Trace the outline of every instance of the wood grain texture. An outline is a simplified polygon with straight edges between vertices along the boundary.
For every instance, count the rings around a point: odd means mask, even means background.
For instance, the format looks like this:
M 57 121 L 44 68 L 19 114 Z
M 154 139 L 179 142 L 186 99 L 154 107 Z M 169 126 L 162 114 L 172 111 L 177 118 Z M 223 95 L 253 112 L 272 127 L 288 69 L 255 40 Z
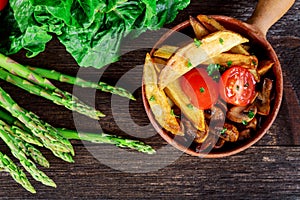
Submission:
M 0 198 L 28 199 L 32 198 L 47 199 L 67 199 L 71 198 L 90 199 L 162 199 L 197 199 L 201 198 L 210 199 L 230 198 L 241 199 L 300 199 L 300 163 L 299 128 L 300 124 L 299 117 L 300 77 L 300 52 L 299 13 L 300 1 L 297 0 L 291 10 L 269 30 L 267 37 L 277 53 L 282 66 L 284 78 L 284 97 L 281 109 L 277 118 L 267 134 L 253 147 L 237 155 L 221 159 L 202 159 L 183 155 L 173 163 L 157 171 L 146 173 L 126 173 L 112 169 L 94 158 L 79 141 L 73 141 L 76 151 L 75 164 L 69 164 L 57 159 L 47 151 L 42 150 L 52 165 L 50 169 L 43 169 L 58 185 L 57 189 L 49 188 L 31 180 L 39 193 L 32 195 L 24 190 L 5 173 L 0 173 Z M 11 57 L 24 64 L 54 69 L 73 75 L 79 73 L 84 79 L 99 80 L 98 74 L 102 74 L 101 80 L 115 85 L 124 74 L 129 74 L 120 85 L 125 87 L 135 89 L 136 102 L 129 102 L 117 97 L 113 97 L 108 94 L 86 90 L 79 94 L 86 102 L 92 104 L 89 95 L 95 95 L 96 107 L 108 115 L 98 123 L 87 121 L 85 117 L 76 115 L 62 107 L 55 105 L 48 101 L 24 92 L 20 89 L 1 81 L 0 86 L 7 90 L 20 105 L 36 113 L 43 119 L 55 126 L 75 129 L 74 117 L 79 118 L 80 125 L 91 131 L 98 129 L 99 123 L 104 131 L 116 134 L 123 135 L 130 129 L 131 137 L 136 136 L 158 149 L 167 144 L 156 133 L 149 123 L 142 104 L 140 85 L 141 81 L 141 67 L 134 67 L 143 64 L 145 53 L 149 50 L 142 48 L 147 44 L 156 40 L 149 34 L 145 33 L 141 42 L 134 44 L 141 49 L 124 54 L 120 61 L 111 65 L 106 69 L 97 70 L 88 68 L 80 71 L 73 58 L 67 53 L 62 45 L 55 39 L 48 43 L 46 51 L 32 59 L 27 59 L 23 51 Z M 231 16 L 245 21 L 250 17 L 257 1 L 219 0 L 204 1 L 200 0 L 193 0 L 188 8 L 180 12 L 175 21 L 165 27 L 171 27 L 187 19 L 189 15 L 195 16 L 199 14 L 217 14 Z M 60 87 L 71 92 L 74 89 L 70 85 L 54 82 Z M 10 155 L 8 149 L 0 141 L 0 150 Z M 128 117 L 137 125 L 128 126 Z M 125 44 L 124 50 L 129 49 L 131 44 Z M 164 160 L 156 160 L 153 165 L 158 164 Z

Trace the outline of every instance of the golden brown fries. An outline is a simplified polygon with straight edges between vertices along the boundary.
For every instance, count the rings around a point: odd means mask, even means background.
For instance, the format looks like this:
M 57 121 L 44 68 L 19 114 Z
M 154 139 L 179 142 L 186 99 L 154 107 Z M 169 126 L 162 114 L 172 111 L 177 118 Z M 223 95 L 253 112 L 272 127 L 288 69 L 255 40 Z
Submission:
M 190 15 L 189 20 L 191 25 L 193 29 L 197 39 L 201 39 L 205 36 L 209 34 L 209 33 L 203 25 L 197 20 L 191 16 Z
M 146 55 L 143 76 L 145 87 L 145 92 L 152 112 L 155 118 L 160 125 L 165 129 L 176 135 L 184 135 L 183 130 L 182 132 L 181 128 L 174 115 L 172 115 L 172 110 L 168 102 L 168 100 L 163 90 L 159 89 L 157 85 L 157 76 L 154 65 L 151 58 L 149 54 Z
M 224 27 L 220 24 L 214 19 L 205 15 L 198 15 L 197 18 L 209 31 L 214 32 L 219 31 L 226 30 L 225 27 Z M 248 55 L 250 55 L 249 54 L 245 48 L 244 49 L 242 45 L 237 45 L 237 46 L 232 48 L 230 51 L 233 53 Z
M 170 83 L 178 78 L 193 68 L 202 63 L 209 60 L 218 55 L 229 50 L 235 46 L 249 41 L 245 38 L 239 34 L 231 31 L 224 30 L 226 31 L 219 31 L 211 34 L 207 36 L 201 40 L 201 46 L 198 46 L 193 42 L 179 49 L 169 60 L 165 68 L 161 72 L 159 78 L 159 87 L 162 89 L 166 87 Z
M 274 64 L 275 63 L 269 60 L 262 60 L 264 61 L 260 61 L 258 67 L 258 73 L 261 77 L 262 76 L 271 69 Z

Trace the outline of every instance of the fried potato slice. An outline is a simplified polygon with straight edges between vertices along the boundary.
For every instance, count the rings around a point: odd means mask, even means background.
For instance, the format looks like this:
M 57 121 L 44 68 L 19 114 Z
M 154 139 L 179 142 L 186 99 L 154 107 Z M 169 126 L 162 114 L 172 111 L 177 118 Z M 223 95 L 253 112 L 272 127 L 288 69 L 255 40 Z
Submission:
M 164 45 L 161 47 L 153 53 L 154 58 L 155 57 L 158 57 L 164 59 L 169 59 L 179 48 L 179 47 L 167 45 Z
M 181 88 L 180 83 L 180 79 L 176 79 L 176 80 L 168 85 L 165 89 L 165 91 L 169 98 L 174 102 L 177 107 L 179 107 L 184 116 L 191 121 L 195 128 L 196 128 L 200 131 L 205 131 L 205 120 L 204 111 L 199 109 L 191 104 L 190 98 L 185 94 Z
M 214 64 L 219 64 L 223 66 L 227 66 L 242 65 L 247 68 L 254 69 L 257 67 L 258 60 L 256 56 L 247 55 L 239 54 L 226 53 L 222 53 L 212 58 Z
M 211 34 L 207 36 L 201 40 L 201 46 L 196 45 L 192 42 L 184 47 L 179 49 L 169 60 L 165 68 L 161 72 L 159 78 L 159 87 L 162 89 L 166 87 L 170 83 L 178 78 L 198 65 L 206 61 L 208 61 L 212 58 L 222 53 L 227 51 L 233 47 L 242 43 L 248 42 L 248 40 L 237 33 L 230 31 L 224 30 L 226 31 L 219 31 Z
M 154 64 L 149 54 L 146 55 L 146 56 L 143 74 L 143 77 L 145 86 L 146 98 L 147 98 L 152 112 L 155 118 L 160 125 L 165 129 L 173 134 L 178 135 L 184 135 L 184 134 L 178 122 L 177 121 L 175 116 L 171 114 L 172 112 L 171 108 L 168 102 L 168 99 L 163 90 L 159 89 L 157 85 L 157 75 L 156 73 Z
M 258 60 L 256 56 L 252 55 L 246 56 L 248 55 L 238 54 L 226 53 L 222 53 L 214 57 L 209 61 L 206 61 L 201 64 L 211 64 L 211 63 L 215 64 L 219 64 L 223 66 L 243 65 L 244 66 L 248 68 L 252 69 L 257 67 Z M 154 52 L 154 56 L 158 58 L 164 59 L 168 60 L 176 51 L 179 47 L 174 46 L 164 45 L 156 51 Z M 159 59 L 158 59 L 158 63 L 161 63 Z
M 219 31 L 226 30 L 225 27 L 224 27 L 214 19 L 205 15 L 198 15 L 197 18 L 209 31 L 214 32 Z M 237 46 L 232 48 L 230 51 L 233 53 L 248 55 L 250 55 L 246 49 L 241 45 L 237 45 Z
M 274 64 L 275 63 L 270 60 L 263 60 L 262 62 L 261 60 L 258 66 L 258 73 L 261 77 L 262 76 L 270 70 Z
M 209 34 L 208 30 L 197 20 L 191 16 L 189 17 L 189 21 L 194 31 L 195 35 L 197 39 L 201 39 L 205 36 Z

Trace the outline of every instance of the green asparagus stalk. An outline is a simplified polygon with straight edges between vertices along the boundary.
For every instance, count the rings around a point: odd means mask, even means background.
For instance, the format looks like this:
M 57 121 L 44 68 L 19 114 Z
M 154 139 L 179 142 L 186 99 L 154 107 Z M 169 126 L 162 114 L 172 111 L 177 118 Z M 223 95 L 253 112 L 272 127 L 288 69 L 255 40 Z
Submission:
M 8 133 L 13 137 L 13 141 L 17 143 L 16 145 L 20 147 L 20 148 L 26 155 L 31 157 L 36 163 L 44 167 L 50 168 L 49 167 L 49 163 L 39 150 L 37 149 L 33 146 L 23 140 L 18 139 L 15 137 L 14 136 L 14 132 L 11 126 L 4 122 L 5 121 L 0 120 L 0 127 Z M 18 129 L 20 129 L 19 127 Z
M 97 116 L 101 116 L 101 117 L 105 116 L 105 115 L 91 108 L 87 108 L 80 105 L 82 104 L 78 104 L 78 101 L 74 101 L 73 99 L 69 99 L 61 98 L 56 92 L 52 90 L 48 90 L 44 88 L 34 84 L 18 76 L 12 74 L 5 70 L 0 68 L 0 79 L 4 80 L 27 91 L 31 93 L 45 98 L 55 103 L 56 104 L 61 105 L 65 107 L 70 110 L 76 111 L 79 113 L 89 116 L 94 116 L 95 119 L 94 113 L 97 112 Z
M 82 102 L 76 97 L 69 93 L 61 90 L 52 84 L 49 80 L 42 77 L 29 69 L 5 56 L 0 53 L 0 66 L 6 70 L 15 74 L 29 81 L 24 83 L 18 83 L 19 88 L 23 84 L 27 84 L 27 86 L 21 87 L 24 89 L 31 86 L 31 91 L 40 96 L 44 98 L 44 93 L 39 93 L 40 90 L 35 88 L 33 84 L 28 84 L 29 82 L 33 83 L 47 90 L 50 90 L 52 95 L 61 98 L 60 102 L 65 102 L 66 101 L 70 103 L 67 108 L 74 110 L 94 119 L 99 119 L 99 117 L 104 117 L 105 115 L 99 111 L 89 106 Z M 1 78 L 12 83 L 15 81 L 9 79 L 12 77 L 6 76 L 10 73 L 2 71 L 0 74 L 2 74 Z M 45 95 L 49 98 L 49 94 Z M 56 104 L 56 100 L 52 100 L 55 102 Z
M 12 132 L 11 134 L 16 138 L 22 140 L 26 141 L 25 142 L 39 146 L 41 146 L 42 148 L 43 144 L 42 144 L 39 139 L 34 136 L 29 132 L 22 129 L 16 126 L 11 126 Z
M 96 134 L 92 133 L 78 133 L 77 131 L 65 129 L 66 128 L 57 128 L 59 134 L 68 139 L 81 140 L 90 142 L 95 143 L 104 143 L 113 144 L 120 147 L 130 148 L 144 153 L 151 154 L 155 153 L 155 151 L 151 146 L 147 145 L 142 142 L 135 140 L 126 139 L 118 136 L 105 134 L 105 133 Z M 7 123 L 16 125 L 20 127 L 20 128 L 27 129 L 20 121 L 13 117 L 7 112 L 0 109 L 0 118 L 1 118 L 7 122 Z
M 9 112 L 11 113 L 11 115 L 19 119 L 25 126 L 31 130 L 34 135 L 41 139 L 42 142 L 44 146 L 52 151 L 70 152 L 73 156 L 74 155 L 74 151 L 72 146 L 70 142 L 59 134 L 55 128 L 39 119 L 39 117 L 33 113 L 26 110 L 22 108 L 0 87 L 0 106 L 5 109 Z
M 106 134 L 104 133 L 95 134 L 91 133 L 78 133 L 77 131 L 69 130 L 62 128 L 58 128 L 59 133 L 64 137 L 68 139 L 82 140 L 87 141 L 94 143 L 99 143 L 112 144 L 117 146 L 120 147 L 133 149 L 144 153 L 151 154 L 155 153 L 155 150 L 150 146 L 138 140 L 126 139 L 119 136 Z
M 23 170 L 18 167 L 8 156 L 3 154 L 0 151 L 0 167 L 4 169 L 4 171 L 5 171 L 9 172 L 13 179 L 22 186 L 28 191 L 32 193 L 36 193 L 35 189 L 33 187 L 27 178 L 25 172 L 24 174 Z
M 44 184 L 45 185 L 53 187 L 56 187 L 56 185 L 53 180 L 48 177 L 45 173 L 39 170 L 33 162 L 29 159 L 28 159 L 26 155 L 19 146 L 19 145 L 18 141 L 7 133 L 3 126 L 0 126 L 0 137 L 7 145 L 10 149 L 14 157 L 18 159 L 23 167 L 24 167 L 26 171 L 27 171 L 31 174 L 34 179 Z
M 96 83 L 88 81 L 85 80 L 78 77 L 75 77 L 58 72 L 54 70 L 45 69 L 41 68 L 26 66 L 30 70 L 35 72 L 41 76 L 45 78 L 54 80 L 71 84 L 81 86 L 79 87 L 92 88 L 97 89 L 102 91 L 107 92 L 124 97 L 128 98 L 132 100 L 136 100 L 135 98 L 130 92 L 123 88 L 119 87 L 115 87 L 103 82 Z

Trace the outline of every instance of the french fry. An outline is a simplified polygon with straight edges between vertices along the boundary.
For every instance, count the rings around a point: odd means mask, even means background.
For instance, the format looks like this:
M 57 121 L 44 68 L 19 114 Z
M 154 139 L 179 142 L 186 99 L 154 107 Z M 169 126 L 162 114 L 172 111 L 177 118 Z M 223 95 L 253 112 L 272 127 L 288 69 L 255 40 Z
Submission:
M 179 47 L 167 45 L 164 45 L 161 47 L 153 53 L 154 58 L 155 57 L 158 57 L 164 59 L 168 59 L 177 51 Z
M 146 55 L 146 56 L 143 74 L 143 76 L 145 87 L 146 96 L 148 100 L 151 110 L 155 118 L 160 125 L 165 129 L 175 135 L 184 135 L 183 131 L 182 131 L 180 126 L 176 119 L 176 117 L 170 112 L 172 111 L 167 98 L 163 90 L 159 89 L 157 85 L 157 75 L 155 69 L 155 67 L 149 54 Z
M 214 19 L 205 15 L 198 15 L 197 18 L 209 31 L 213 32 L 226 30 L 225 27 L 224 27 L 220 24 Z M 245 48 L 244 49 L 242 45 L 237 45 L 237 46 L 232 48 L 230 51 L 232 53 L 242 54 L 246 55 L 250 55 Z
M 242 65 L 248 68 L 249 68 L 253 69 L 257 67 L 258 60 L 256 56 L 249 56 L 241 54 L 223 53 L 220 54 L 214 57 L 209 61 L 206 61 L 202 63 L 207 65 L 212 63 L 214 64 L 218 64 L 224 66 L 228 66 L 233 65 L 231 66 L 238 65 Z M 165 45 L 167 46 L 163 46 L 156 51 L 154 52 L 155 58 L 154 57 L 155 63 L 159 63 L 162 64 L 166 62 L 165 60 L 161 61 L 160 59 L 166 59 L 168 60 L 175 52 L 178 48 L 178 47 L 173 46 L 169 46 Z
M 262 76 L 270 70 L 274 64 L 275 63 L 270 60 L 262 60 L 264 61 L 260 61 L 258 67 L 258 73 L 261 77 Z
M 204 111 L 199 109 L 191 104 L 190 98 L 185 95 L 185 94 L 182 90 L 180 85 L 180 81 L 181 80 L 177 79 L 166 87 L 165 90 L 166 93 L 175 104 L 176 106 L 180 108 L 181 112 L 185 115 L 185 117 L 191 121 L 195 128 L 196 128 L 201 131 L 205 131 L 205 120 Z
M 240 35 L 231 31 L 224 30 L 226 31 L 219 31 L 214 33 L 207 36 L 201 40 L 201 46 L 196 46 L 194 42 L 192 42 L 184 47 L 179 49 L 169 60 L 165 68 L 164 67 L 159 76 L 159 84 L 160 90 L 164 88 L 170 83 L 178 78 L 198 65 L 206 61 L 208 61 L 212 58 L 220 54 L 229 50 L 235 46 L 249 41 Z
M 190 15 L 189 20 L 191 25 L 194 31 L 195 35 L 197 39 L 201 39 L 205 36 L 209 34 L 209 33 L 203 25 L 197 20 L 191 16 Z

